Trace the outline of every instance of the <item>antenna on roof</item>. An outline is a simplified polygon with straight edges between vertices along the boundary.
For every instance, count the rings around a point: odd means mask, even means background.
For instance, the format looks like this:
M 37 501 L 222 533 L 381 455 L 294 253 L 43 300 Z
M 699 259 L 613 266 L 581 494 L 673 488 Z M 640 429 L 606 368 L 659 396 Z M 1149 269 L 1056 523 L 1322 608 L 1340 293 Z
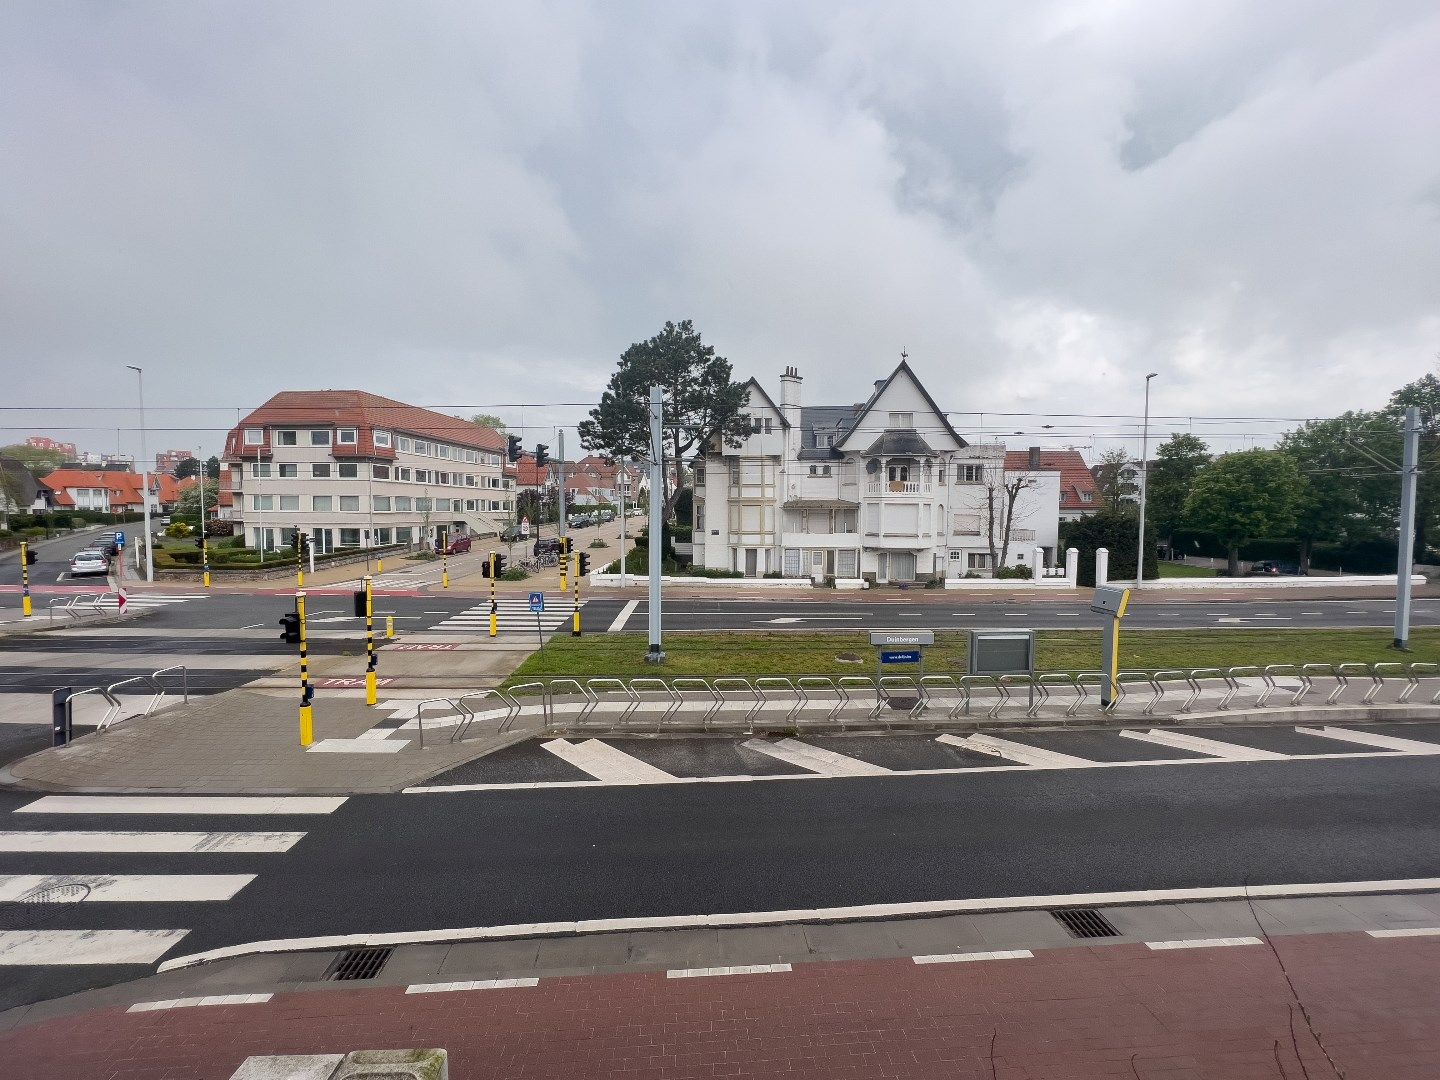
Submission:
M 908 353 L 905 346 L 903 346 L 900 354 L 902 361 L 902 363 L 908 361 Z

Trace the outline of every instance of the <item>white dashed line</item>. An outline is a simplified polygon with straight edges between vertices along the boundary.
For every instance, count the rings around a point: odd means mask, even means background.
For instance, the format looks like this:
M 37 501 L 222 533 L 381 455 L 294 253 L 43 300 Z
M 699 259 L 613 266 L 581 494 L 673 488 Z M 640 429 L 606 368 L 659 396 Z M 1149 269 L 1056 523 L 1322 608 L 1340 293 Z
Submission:
M 981 952 L 927 955 L 912 957 L 913 962 L 918 965 L 942 964 L 1007 959 L 1032 958 L 1033 954 L 1029 949 Z
M 665 976 L 669 979 L 707 977 L 790 972 L 792 968 L 787 962 L 778 964 L 679 969 L 668 969 Z
M 1146 946 L 1153 950 L 1171 950 L 1182 949 L 1245 946 L 1262 944 L 1261 939 L 1256 937 L 1229 937 L 1225 938 L 1179 940 L 1165 941 L 1145 941 Z

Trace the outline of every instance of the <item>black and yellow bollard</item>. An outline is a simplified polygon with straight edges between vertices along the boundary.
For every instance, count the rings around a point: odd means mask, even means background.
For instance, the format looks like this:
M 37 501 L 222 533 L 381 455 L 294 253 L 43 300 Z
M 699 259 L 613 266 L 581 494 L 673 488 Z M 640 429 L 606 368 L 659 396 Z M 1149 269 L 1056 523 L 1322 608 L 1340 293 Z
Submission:
M 364 579 L 365 593 L 367 661 L 365 684 L 367 706 L 377 705 L 377 658 L 374 640 L 373 605 L 373 588 L 371 576 L 366 575 Z
M 27 542 L 22 540 L 20 544 L 20 560 L 22 572 L 22 605 L 23 617 L 30 617 L 32 613 L 32 601 L 29 580 L 29 566 L 34 559 L 28 548 Z
M 489 636 L 493 638 L 498 635 L 498 609 L 496 593 L 496 583 L 498 575 L 496 553 L 492 551 L 489 555 L 488 562 L 488 575 L 490 579 L 490 603 Z
M 296 610 L 298 617 L 300 667 L 301 688 L 302 692 L 299 714 L 300 726 L 300 743 L 302 747 L 309 747 L 313 742 L 313 689 L 310 684 L 308 674 L 305 599 L 304 590 L 296 590 Z

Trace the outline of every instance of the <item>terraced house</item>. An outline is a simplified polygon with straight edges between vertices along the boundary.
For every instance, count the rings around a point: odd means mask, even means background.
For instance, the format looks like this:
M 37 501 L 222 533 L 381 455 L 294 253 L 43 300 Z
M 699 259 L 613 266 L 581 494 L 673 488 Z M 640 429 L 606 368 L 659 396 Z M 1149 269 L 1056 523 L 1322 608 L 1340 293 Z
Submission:
M 749 384 L 750 433 L 739 448 L 714 443 L 698 462 L 694 548 L 697 564 L 743 572 L 747 576 L 775 574 L 850 582 L 910 582 L 993 575 L 997 564 L 1042 571 L 1056 561 L 1062 480 L 1058 466 L 1047 464 L 1038 449 L 1008 453 L 1000 443 L 971 445 L 950 422 L 904 359 L 888 378 L 877 381 L 868 401 L 850 405 L 802 405 L 802 378 L 793 366 L 781 374 L 779 404 L 753 378 Z
M 504 470 L 504 438 L 497 431 L 451 416 L 357 390 L 282 391 L 243 419 L 227 436 L 223 457 L 221 502 L 231 502 L 231 518 L 252 547 L 288 547 L 297 528 L 307 533 L 318 552 L 393 544 L 436 545 L 460 535 L 498 534 L 514 513 L 514 489 Z

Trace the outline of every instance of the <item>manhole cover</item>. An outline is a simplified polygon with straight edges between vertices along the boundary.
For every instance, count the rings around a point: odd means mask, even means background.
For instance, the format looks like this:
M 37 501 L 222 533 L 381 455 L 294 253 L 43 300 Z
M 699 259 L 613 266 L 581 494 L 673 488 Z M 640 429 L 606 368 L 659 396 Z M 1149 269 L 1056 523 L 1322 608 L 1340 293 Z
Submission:
M 393 952 L 393 947 L 353 949 L 340 953 L 327 971 L 325 978 L 330 981 L 348 981 L 373 979 L 378 975 Z
M 1118 930 L 1097 910 L 1093 908 L 1053 910 L 1051 915 L 1064 926 L 1073 938 L 1099 938 L 1120 936 Z
M 37 889 L 20 897 L 18 902 L 28 904 L 42 904 L 76 902 L 86 899 L 91 891 L 91 886 L 80 883 L 64 883 Z

